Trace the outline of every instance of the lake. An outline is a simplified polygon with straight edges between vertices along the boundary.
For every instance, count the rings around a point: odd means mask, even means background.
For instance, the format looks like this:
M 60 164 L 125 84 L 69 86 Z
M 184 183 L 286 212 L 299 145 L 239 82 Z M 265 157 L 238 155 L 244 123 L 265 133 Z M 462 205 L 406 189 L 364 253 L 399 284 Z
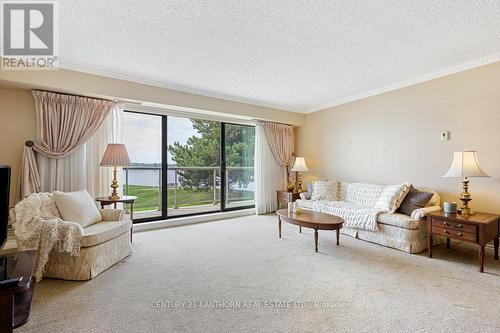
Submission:
M 132 169 L 128 169 L 128 184 L 133 185 L 151 186 L 158 187 L 161 183 L 161 170 L 144 170 L 140 169 L 134 170 Z M 167 170 L 167 176 L 168 184 L 173 186 L 174 182 L 174 170 Z M 252 182 L 247 185 L 247 186 L 235 188 L 231 188 L 234 190 L 239 190 L 254 191 L 254 183 Z M 125 171 L 121 169 L 121 180 L 122 184 L 125 184 Z M 210 171 L 207 171 L 207 175 Z

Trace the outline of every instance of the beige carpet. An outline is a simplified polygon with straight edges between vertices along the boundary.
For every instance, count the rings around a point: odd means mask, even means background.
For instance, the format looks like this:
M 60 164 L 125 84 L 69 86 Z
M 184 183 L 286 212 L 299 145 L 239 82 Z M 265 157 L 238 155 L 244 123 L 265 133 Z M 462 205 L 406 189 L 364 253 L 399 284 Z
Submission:
M 362 332 L 393 332 L 416 331 L 451 332 L 500 332 L 500 262 L 487 258 L 485 274 L 477 272 L 476 252 L 465 248 L 448 250 L 442 245 L 436 247 L 434 260 L 423 255 L 412 255 L 341 235 L 341 246 L 335 246 L 334 232 L 320 232 L 320 254 L 313 251 L 313 233 L 308 228 L 300 235 L 297 227 L 284 224 L 283 239 L 278 240 L 275 216 L 253 216 L 189 226 L 138 233 L 134 235 L 134 248 L 131 256 L 91 281 L 82 283 L 53 280 L 38 283 L 30 321 L 16 332 L 329 332 L 341 331 Z

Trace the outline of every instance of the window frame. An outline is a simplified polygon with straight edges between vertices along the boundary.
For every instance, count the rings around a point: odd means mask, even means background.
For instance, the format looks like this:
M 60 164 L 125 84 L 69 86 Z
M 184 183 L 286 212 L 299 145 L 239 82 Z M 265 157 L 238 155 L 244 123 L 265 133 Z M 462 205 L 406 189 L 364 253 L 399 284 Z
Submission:
M 134 218 L 133 223 L 136 224 L 155 221 L 203 215 L 249 209 L 255 208 L 255 187 L 254 190 L 254 205 L 249 205 L 232 207 L 226 208 L 226 188 L 225 184 L 226 180 L 225 141 L 225 131 L 226 125 L 230 125 L 250 127 L 255 127 L 255 125 L 229 122 L 225 121 L 211 120 L 219 123 L 221 132 L 219 145 L 220 149 L 220 163 L 219 170 L 221 177 L 221 188 L 220 209 L 211 211 L 186 214 L 171 216 L 168 215 L 168 157 L 168 117 L 174 117 L 205 120 L 205 119 L 196 117 L 196 115 L 191 116 L 183 115 L 173 115 L 153 113 L 126 109 L 123 112 L 157 116 L 161 117 L 162 147 L 161 175 L 162 179 L 162 186 L 161 190 L 162 200 L 161 215 L 142 218 Z M 255 167 L 254 174 L 255 176 Z

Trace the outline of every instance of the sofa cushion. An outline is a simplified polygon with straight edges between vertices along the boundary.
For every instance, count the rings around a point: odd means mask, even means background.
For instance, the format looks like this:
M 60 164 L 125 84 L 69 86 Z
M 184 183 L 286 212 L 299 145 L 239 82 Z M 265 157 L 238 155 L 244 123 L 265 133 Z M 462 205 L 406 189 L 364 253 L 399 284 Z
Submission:
M 115 209 L 103 208 L 105 209 L 100 209 L 101 217 L 102 215 L 102 220 L 100 221 L 120 221 L 124 219 L 125 211 L 122 209 Z
M 295 201 L 298 203 L 299 207 L 308 210 L 313 210 L 313 201 L 311 200 L 303 200 L 302 199 Z
M 334 200 L 338 200 L 338 191 L 339 185 L 337 181 L 312 181 L 312 191 L 311 200 L 328 200 L 332 201 Z
M 419 229 L 423 222 L 424 221 L 412 219 L 410 216 L 399 213 L 380 213 L 377 220 L 380 223 L 406 229 L 415 230 Z
M 101 243 L 108 241 L 117 237 L 131 230 L 132 221 L 128 220 L 124 220 L 122 221 L 109 221 L 97 223 L 84 228 L 84 234 L 81 241 L 81 247 L 87 247 L 94 246 Z
M 69 192 L 67 193 L 56 191 L 53 194 L 54 200 L 61 215 L 63 220 L 78 223 L 84 228 L 88 226 L 101 221 L 102 217 L 94 201 L 88 192 L 84 190 L 84 191 Z
M 416 190 L 412 185 L 409 191 L 405 198 L 402 202 L 400 206 L 397 211 L 403 214 L 410 216 L 414 210 L 426 207 L 429 202 L 433 196 L 433 193 L 429 192 L 425 192 Z
M 375 204 L 384 188 L 384 185 L 377 184 L 361 183 L 342 183 L 340 189 L 340 193 L 339 200 L 348 202 L 356 204 L 361 206 L 365 208 L 372 208 Z
M 379 209 L 385 212 L 394 213 L 399 207 L 409 191 L 411 186 L 408 182 L 403 184 L 393 185 L 385 185 L 383 190 L 374 206 L 377 209 Z

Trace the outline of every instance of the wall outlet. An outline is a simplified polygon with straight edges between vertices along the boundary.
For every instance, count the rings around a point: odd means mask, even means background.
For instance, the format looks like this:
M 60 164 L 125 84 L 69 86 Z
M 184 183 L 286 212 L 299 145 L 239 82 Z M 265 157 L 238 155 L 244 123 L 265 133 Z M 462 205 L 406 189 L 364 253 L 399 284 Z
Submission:
M 440 133 L 440 140 L 442 141 L 449 140 L 449 133 L 448 131 L 444 131 Z

